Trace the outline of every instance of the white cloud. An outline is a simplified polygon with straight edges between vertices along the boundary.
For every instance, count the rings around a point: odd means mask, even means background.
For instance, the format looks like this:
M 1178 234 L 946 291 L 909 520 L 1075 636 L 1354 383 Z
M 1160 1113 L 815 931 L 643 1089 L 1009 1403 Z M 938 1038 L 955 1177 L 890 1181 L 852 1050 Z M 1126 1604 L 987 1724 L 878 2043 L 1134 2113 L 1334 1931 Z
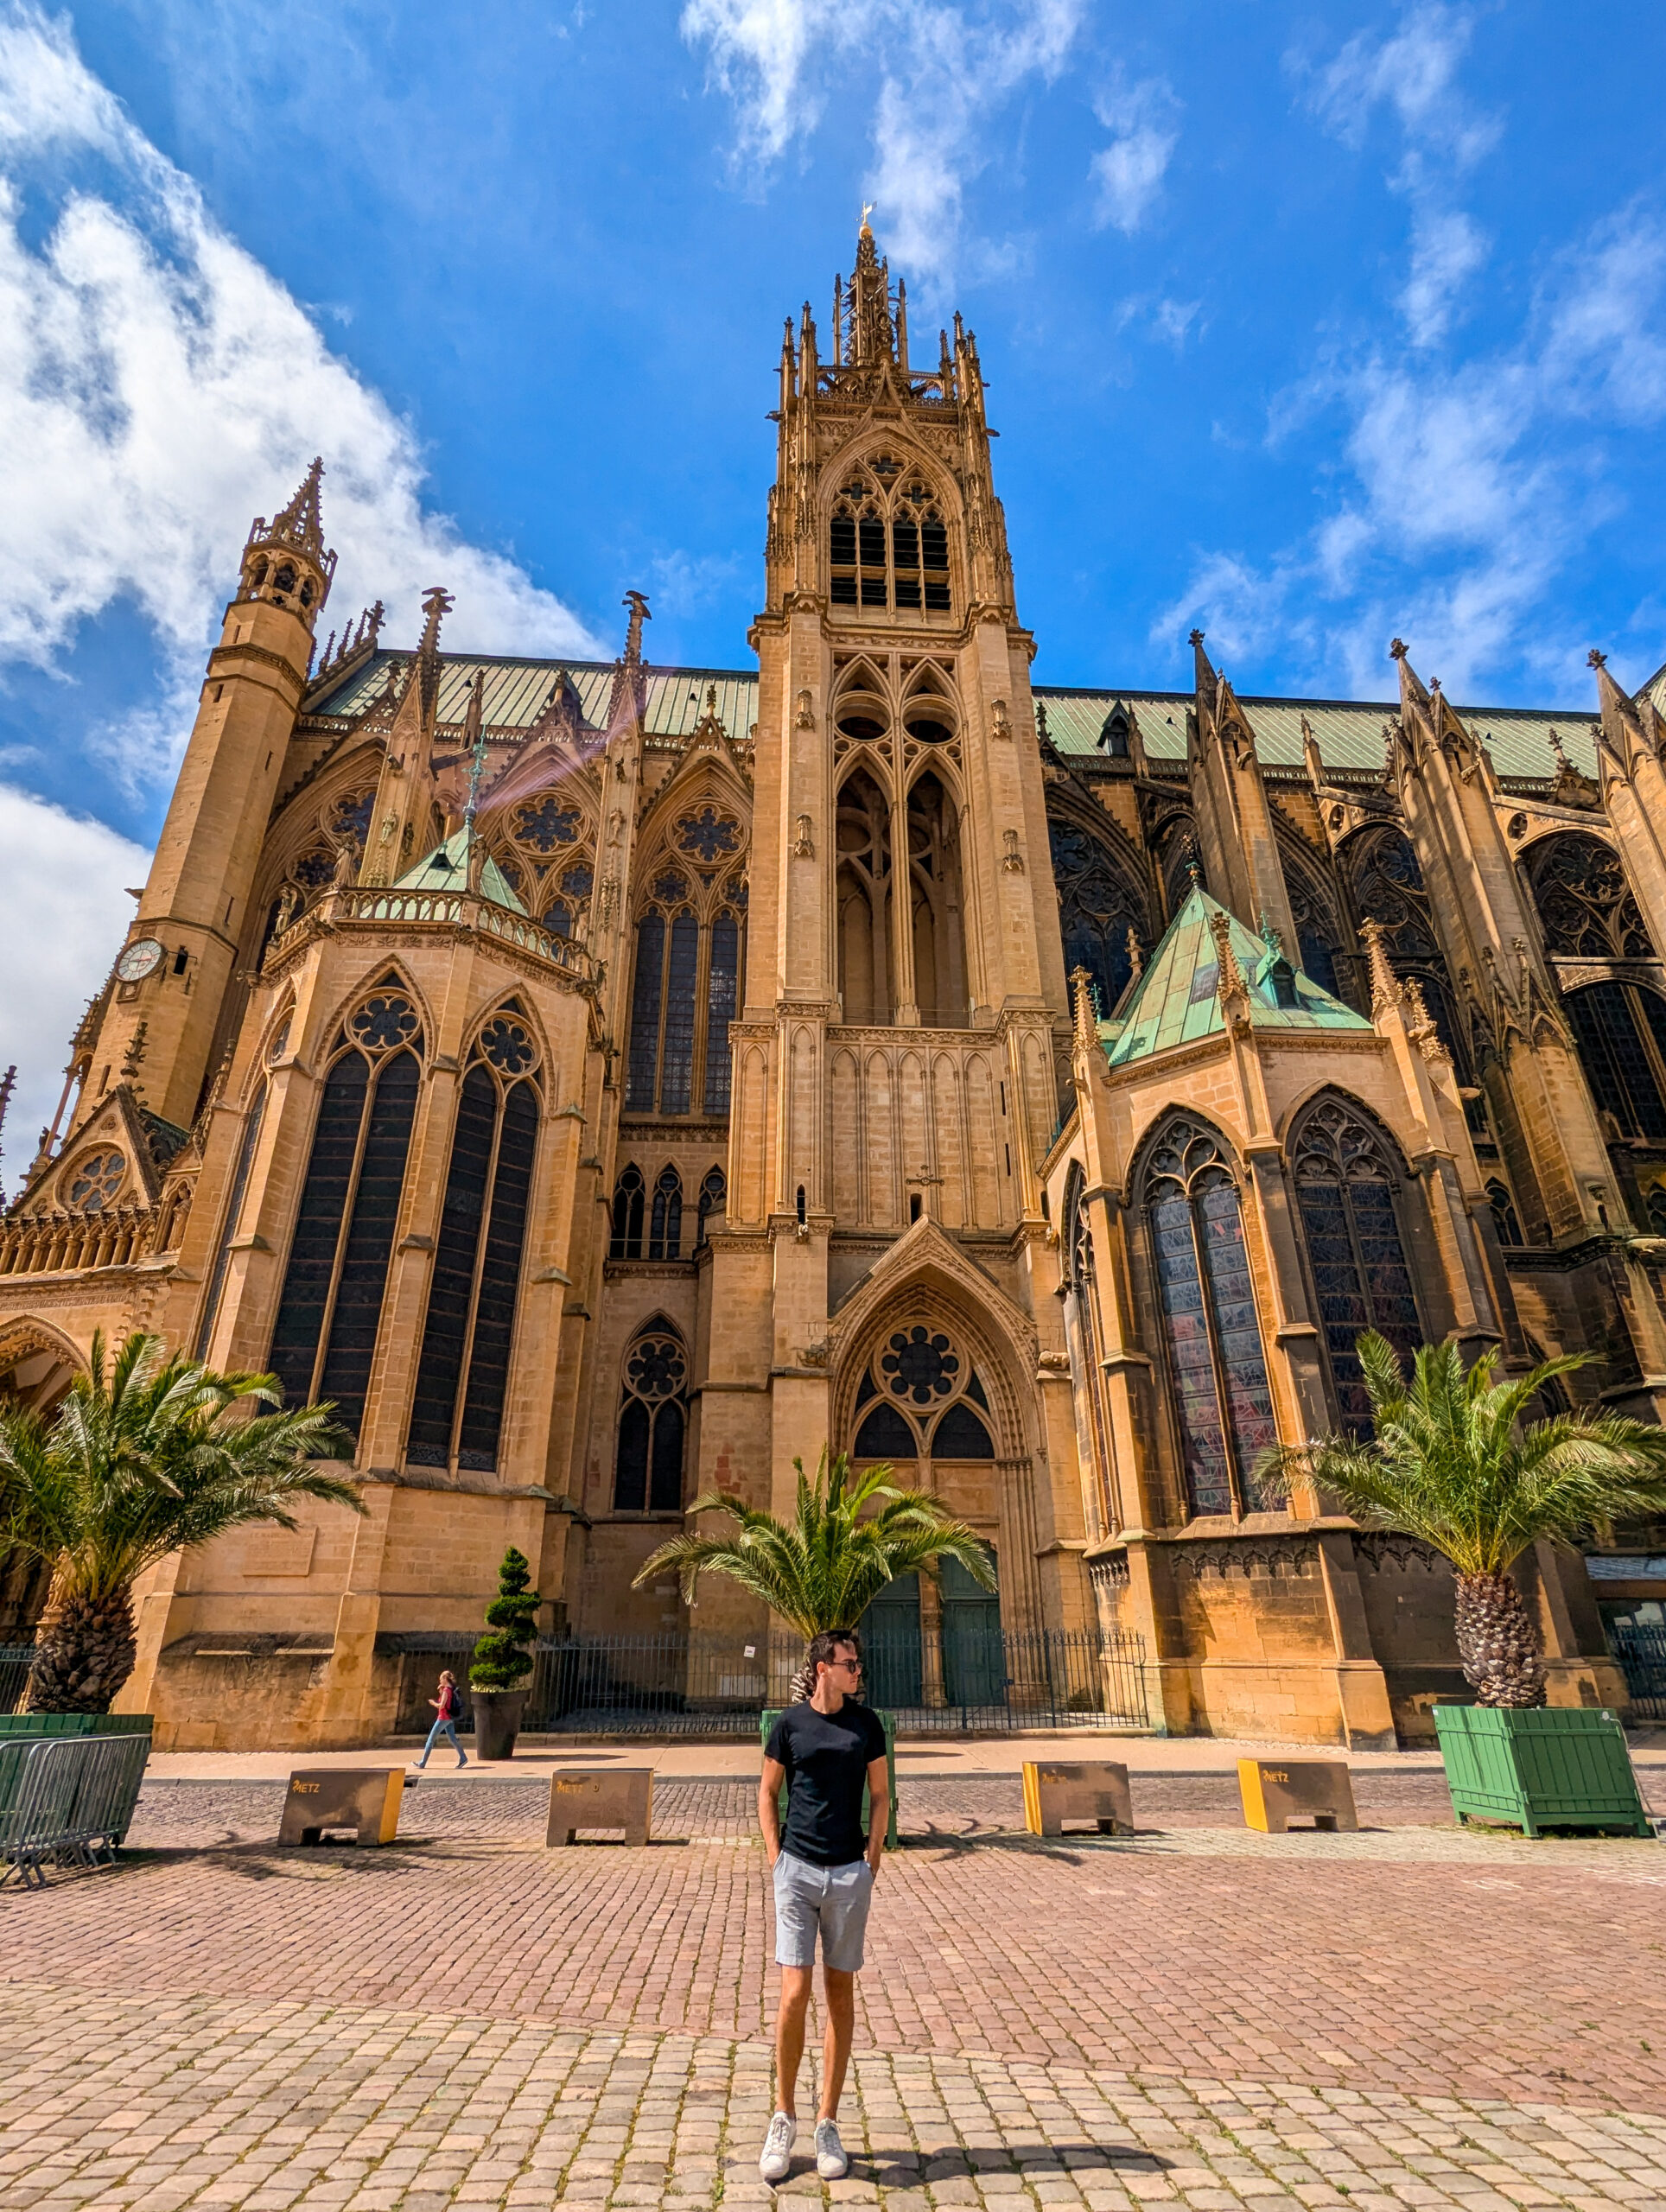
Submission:
M 1513 345 L 1455 367 L 1432 366 L 1402 352 L 1372 349 L 1351 365 L 1326 367 L 1281 403 L 1280 429 L 1330 409 L 1345 418 L 1337 506 L 1283 555 L 1262 569 L 1218 550 L 1201 558 L 1184 593 L 1158 617 L 1152 635 L 1168 643 L 1198 621 L 1225 652 L 1262 654 L 1275 633 L 1317 681 L 1335 681 L 1338 669 L 1366 696 L 1389 689 L 1383 649 L 1392 633 L 1406 636 L 1422 673 L 1438 672 L 1453 694 L 1472 693 L 1490 671 L 1520 652 L 1561 671 L 1567 640 L 1521 641 L 1555 577 L 1583 560 L 1618 499 L 1604 433 L 1666 420 L 1666 226 L 1636 207 L 1608 219 L 1565 254 Z
M 1461 289 L 1485 264 L 1489 242 L 1466 213 L 1453 210 L 1421 213 L 1414 224 L 1412 262 L 1408 278 L 1398 301 L 1414 345 L 1427 348 L 1444 336 Z
M 661 613 L 677 620 L 718 604 L 740 580 L 745 566 L 740 555 L 693 555 L 680 548 L 653 557 L 651 564 L 653 599 Z
M 1 1137 L 0 1179 L 9 1198 L 15 1196 L 59 1097 L 68 1042 L 86 998 L 101 984 L 135 911 L 124 887 L 143 885 L 150 857 L 142 848 L 98 823 L 79 818 L 14 786 L 0 783 L 0 846 L 8 861 L 0 880 L 0 940 L 14 949 L 0 1005 L 0 1071 L 15 1063 L 18 1084 Z
M 993 0 L 981 7 L 898 0 L 689 0 L 680 21 L 684 38 L 708 51 L 711 79 L 734 103 L 739 121 L 734 156 L 741 165 L 773 162 L 795 140 L 808 140 L 820 120 L 830 71 L 839 60 L 858 60 L 877 75 L 873 161 L 863 189 L 875 206 L 888 251 L 913 275 L 946 280 L 960 244 L 964 188 L 990 162 L 1001 143 L 992 120 L 1030 79 L 1049 83 L 1061 68 L 1082 21 L 1084 0 Z
M 1462 92 L 1458 72 L 1473 35 L 1474 15 L 1435 0 L 1422 0 L 1405 11 L 1392 35 L 1358 33 L 1322 67 L 1300 54 L 1286 56 L 1293 73 L 1309 80 L 1308 103 L 1327 130 L 1346 145 L 1359 147 L 1378 108 L 1389 108 L 1403 136 L 1400 158 L 1388 181 L 1411 205 L 1411 265 L 1397 303 L 1413 345 L 1428 349 L 1445 338 L 1461 306 L 1465 288 L 1485 265 L 1491 242 L 1471 218 L 1454 206 L 1454 190 L 1462 178 L 1498 141 L 1502 118 L 1475 108 Z
M 1135 293 L 1120 302 L 1115 315 L 1115 326 L 1119 331 L 1130 327 L 1141 327 L 1151 336 L 1180 352 L 1189 337 L 1200 337 L 1205 326 L 1199 320 L 1202 306 L 1202 300 L 1182 301 L 1169 297 Z
M 1179 137 L 1180 105 L 1166 79 L 1148 79 L 1129 87 L 1118 81 L 1095 100 L 1095 111 L 1101 124 L 1113 134 L 1111 143 L 1091 158 L 1089 175 L 1097 188 L 1097 221 L 1099 226 L 1113 226 L 1130 234 L 1139 227 L 1156 197 Z
M 450 520 L 423 509 L 422 454 L 414 430 L 328 349 L 311 319 L 277 279 L 213 222 L 194 185 L 154 148 L 80 60 L 67 26 L 26 5 L 0 6 L 0 501 L 11 525 L 0 541 L 0 658 L 52 665 L 84 620 L 119 599 L 131 601 L 155 629 L 172 676 L 169 695 L 105 736 L 134 782 L 162 776 L 182 741 L 203 651 L 251 518 L 284 502 L 315 452 L 324 454 L 327 534 L 341 556 L 336 592 L 321 627 L 373 595 L 387 601 L 397 629 L 413 628 L 422 588 L 442 581 L 458 599 L 447 640 L 462 646 L 573 652 L 595 649 L 578 619 L 505 556 L 467 543 Z M 21 220 L 24 188 L 35 197 L 27 232 Z

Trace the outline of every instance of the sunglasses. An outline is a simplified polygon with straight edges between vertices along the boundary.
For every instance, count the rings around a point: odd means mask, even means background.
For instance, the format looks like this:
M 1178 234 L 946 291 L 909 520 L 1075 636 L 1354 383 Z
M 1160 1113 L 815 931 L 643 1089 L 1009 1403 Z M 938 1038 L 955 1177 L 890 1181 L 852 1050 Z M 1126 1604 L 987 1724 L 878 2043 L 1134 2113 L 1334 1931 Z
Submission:
M 863 1673 L 863 1662 L 858 1660 L 836 1659 L 825 1662 L 831 1667 L 836 1667 L 856 1674 Z

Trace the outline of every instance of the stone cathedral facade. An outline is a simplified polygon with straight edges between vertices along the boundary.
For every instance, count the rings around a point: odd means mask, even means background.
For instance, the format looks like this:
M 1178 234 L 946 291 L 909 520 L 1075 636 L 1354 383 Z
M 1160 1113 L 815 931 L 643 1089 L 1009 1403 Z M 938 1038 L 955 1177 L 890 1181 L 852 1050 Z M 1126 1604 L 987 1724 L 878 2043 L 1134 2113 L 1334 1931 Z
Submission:
M 1117 1632 L 1161 1726 L 1377 1745 L 1428 1734 L 1430 1700 L 1460 1693 L 1445 1572 L 1419 1548 L 1257 1482 L 1260 1449 L 1360 1421 L 1355 1334 L 1598 1355 L 1574 1389 L 1645 1415 L 1666 1408 L 1666 731 L 1655 685 L 1628 695 L 1594 654 L 1594 714 L 1455 707 L 1396 642 L 1385 704 L 1239 698 L 1198 636 L 1192 691 L 1036 689 L 995 486 L 977 346 L 957 321 L 927 365 L 911 357 L 905 302 L 865 226 L 830 329 L 787 326 L 762 597 L 744 671 L 656 667 L 639 594 L 612 666 L 450 653 L 440 588 L 396 645 L 380 609 L 338 623 L 319 471 L 249 538 L 159 846 L 125 944 L 74 1036 L 63 1104 L 0 1229 L 0 1390 L 49 1407 L 103 1330 L 150 1326 L 221 1366 L 274 1370 L 289 1399 L 338 1405 L 368 1511 L 235 1535 L 169 1561 L 141 1590 L 132 1707 L 156 1712 L 161 1745 L 353 1745 L 391 1726 L 409 1656 L 475 1630 L 506 1543 L 527 1553 L 560 1635 L 684 1630 L 754 1639 L 763 1626 L 733 1590 L 632 1589 L 641 1560 L 713 1485 L 784 1508 L 824 1444 L 898 1465 L 986 1533 L 1000 1580 L 996 1631 Z M 1623 1702 L 1587 1564 L 1546 1554 L 1525 1562 L 1559 1700 Z M 911 1590 L 925 1702 L 947 1700 L 948 1587 Z M 5 1592 L 13 1632 L 43 1594 L 14 1577 Z

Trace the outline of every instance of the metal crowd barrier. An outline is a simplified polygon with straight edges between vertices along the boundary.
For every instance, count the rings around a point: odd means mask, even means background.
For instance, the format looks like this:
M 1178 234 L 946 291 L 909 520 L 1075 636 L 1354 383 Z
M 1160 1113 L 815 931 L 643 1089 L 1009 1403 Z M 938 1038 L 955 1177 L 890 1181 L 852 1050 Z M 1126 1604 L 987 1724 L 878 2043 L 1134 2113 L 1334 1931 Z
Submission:
M 16 1872 L 23 1886 L 46 1886 L 46 1865 L 92 1866 L 113 1865 L 133 1813 L 149 1748 L 148 1735 L 5 1740 L 0 1748 L 0 1885 Z

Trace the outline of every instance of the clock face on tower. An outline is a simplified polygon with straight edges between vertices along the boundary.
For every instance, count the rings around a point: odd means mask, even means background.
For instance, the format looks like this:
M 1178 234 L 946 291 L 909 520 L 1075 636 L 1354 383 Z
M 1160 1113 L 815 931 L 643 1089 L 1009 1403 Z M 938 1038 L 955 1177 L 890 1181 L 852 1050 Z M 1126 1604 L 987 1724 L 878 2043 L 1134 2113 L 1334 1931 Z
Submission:
M 117 963 L 117 975 L 122 982 L 136 982 L 144 979 L 156 969 L 163 957 L 163 946 L 152 938 L 136 941 L 124 949 Z

